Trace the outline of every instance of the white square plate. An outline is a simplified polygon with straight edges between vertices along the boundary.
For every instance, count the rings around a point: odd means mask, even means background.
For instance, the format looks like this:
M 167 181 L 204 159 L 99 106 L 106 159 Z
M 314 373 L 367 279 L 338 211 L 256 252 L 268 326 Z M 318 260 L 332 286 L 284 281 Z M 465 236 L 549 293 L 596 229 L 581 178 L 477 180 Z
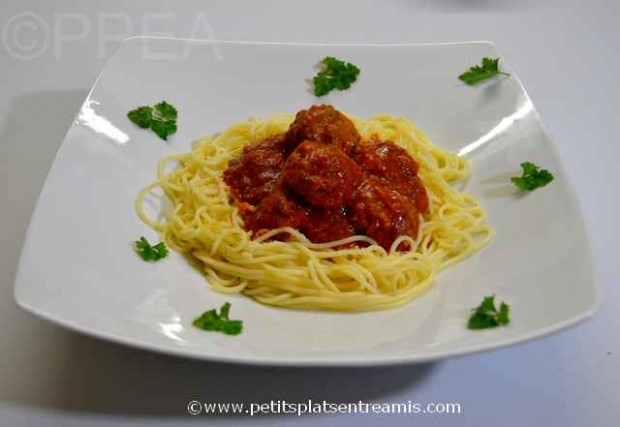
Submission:
M 595 289 L 587 240 L 577 203 L 554 148 L 532 104 L 514 73 L 469 88 L 456 77 L 486 56 L 500 57 L 493 44 L 484 42 L 420 45 L 304 45 L 133 38 L 126 40 L 106 66 L 76 118 L 57 155 L 33 215 L 17 274 L 15 297 L 20 306 L 48 320 L 91 335 L 147 349 L 203 359 L 266 364 L 317 365 L 371 365 L 429 360 L 517 343 L 572 325 L 594 313 Z M 133 253 L 132 242 L 143 234 L 153 241 L 158 237 L 135 216 L 133 204 L 137 191 L 154 179 L 157 161 L 167 154 L 189 152 L 191 142 L 253 116 L 269 116 L 277 112 L 294 112 L 323 101 L 360 118 L 382 113 L 409 117 L 437 144 L 471 159 L 472 177 L 466 189 L 480 199 L 497 234 L 489 247 L 438 275 L 434 289 L 402 308 L 378 312 L 351 314 L 287 310 L 263 306 L 242 295 L 223 295 L 211 291 L 203 276 L 175 252 L 162 263 L 145 263 Z M 315 73 L 314 65 L 327 54 L 356 63 L 362 71 L 359 79 L 349 91 L 333 93 L 317 101 L 309 91 L 307 79 Z M 130 109 L 163 100 L 179 108 L 179 131 L 166 143 L 131 123 L 125 116 Z M 511 304 L 512 324 L 494 330 L 470 331 L 465 326 L 471 309 L 490 293 Z M 244 333 L 236 337 L 204 332 L 191 326 L 192 320 L 205 310 L 219 307 L 226 301 L 232 301 L 231 317 L 244 320 Z M 531 161 L 553 171 L 555 181 L 529 194 L 519 194 L 508 178 L 520 174 L 520 162 Z

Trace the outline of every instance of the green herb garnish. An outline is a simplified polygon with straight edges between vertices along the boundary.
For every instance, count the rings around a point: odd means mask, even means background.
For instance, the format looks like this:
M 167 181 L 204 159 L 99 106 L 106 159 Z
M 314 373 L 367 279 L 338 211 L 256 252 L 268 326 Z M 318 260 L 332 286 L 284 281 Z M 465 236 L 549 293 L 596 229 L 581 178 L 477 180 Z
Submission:
M 506 325 L 509 323 L 509 306 L 503 302 L 500 305 L 499 310 L 495 307 L 494 296 L 495 295 L 485 297 L 480 305 L 475 309 L 468 322 L 468 328 L 475 330 L 493 328 Z
M 553 180 L 554 176 L 547 170 L 541 168 L 530 162 L 525 162 L 520 164 L 523 171 L 521 177 L 512 177 L 511 180 L 518 188 L 524 191 L 531 191 L 537 188 L 545 186 Z
M 150 244 L 145 237 L 141 237 L 139 240 L 135 241 L 135 249 L 142 259 L 146 261 L 157 261 L 164 258 L 168 255 L 168 250 L 164 242 L 160 242 L 155 245 Z
M 320 63 L 323 69 L 313 79 L 314 95 L 320 97 L 327 94 L 334 89 L 343 90 L 348 89 L 356 80 L 361 70 L 352 63 L 345 62 L 333 57 L 325 57 Z
M 177 116 L 177 109 L 164 100 L 153 107 L 147 106 L 142 106 L 130 111 L 127 115 L 130 120 L 142 128 L 149 128 L 155 132 L 161 139 L 166 140 L 169 135 L 174 134 L 177 130 L 177 126 L 176 122 Z
M 457 77 L 468 85 L 474 85 L 484 80 L 499 74 L 508 75 L 510 74 L 500 71 L 498 64 L 500 58 L 495 58 L 483 57 L 481 65 L 474 66 Z
M 237 335 L 241 333 L 243 329 L 243 322 L 240 320 L 230 320 L 228 316 L 231 304 L 227 302 L 221 307 L 219 315 L 215 309 L 213 309 L 207 311 L 193 321 L 193 325 L 201 329 L 208 331 L 219 331 L 229 335 Z

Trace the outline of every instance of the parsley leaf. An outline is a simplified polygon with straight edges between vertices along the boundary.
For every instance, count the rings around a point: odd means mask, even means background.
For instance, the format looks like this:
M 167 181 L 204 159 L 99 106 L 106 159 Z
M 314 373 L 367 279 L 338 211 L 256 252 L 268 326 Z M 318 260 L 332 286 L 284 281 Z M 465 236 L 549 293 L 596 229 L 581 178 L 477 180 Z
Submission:
M 545 186 L 555 178 L 548 170 L 542 169 L 536 165 L 530 162 L 525 162 L 520 165 L 523 171 L 521 177 L 512 177 L 511 180 L 518 188 L 524 191 L 531 191 L 537 188 Z
M 174 134 L 177 130 L 177 126 L 176 122 L 177 116 L 177 109 L 164 100 L 153 107 L 147 106 L 142 106 L 130 111 L 127 115 L 130 120 L 142 128 L 151 128 L 161 139 L 166 140 L 169 135 Z
M 333 57 L 326 57 L 320 62 L 322 69 L 313 79 L 314 95 L 320 97 L 327 94 L 334 89 L 343 90 L 348 89 L 356 80 L 361 70 L 352 63 L 345 62 Z
M 480 305 L 475 309 L 468 322 L 468 328 L 475 330 L 493 328 L 506 325 L 510 322 L 509 314 L 509 307 L 506 303 L 502 302 L 498 312 L 494 301 L 495 295 L 485 297 Z
M 128 118 L 137 125 L 142 128 L 149 128 L 151 125 L 151 112 L 152 108 L 147 106 L 143 106 L 128 112 Z
M 168 250 L 164 242 L 160 242 L 154 245 L 150 244 L 145 237 L 141 237 L 139 240 L 135 241 L 135 249 L 138 254 L 143 260 L 148 261 L 157 261 L 164 258 L 168 255 Z
M 498 64 L 500 58 L 495 58 L 483 57 L 481 65 L 470 67 L 468 70 L 457 77 L 468 85 L 474 85 L 484 80 L 499 74 L 508 75 L 510 74 L 500 71 Z
M 229 313 L 231 304 L 227 302 L 220 309 L 219 315 L 216 310 L 212 309 L 205 312 L 193 321 L 193 325 L 201 329 L 208 331 L 219 331 L 229 335 L 237 335 L 241 333 L 243 329 L 243 322 L 240 320 L 229 320 Z

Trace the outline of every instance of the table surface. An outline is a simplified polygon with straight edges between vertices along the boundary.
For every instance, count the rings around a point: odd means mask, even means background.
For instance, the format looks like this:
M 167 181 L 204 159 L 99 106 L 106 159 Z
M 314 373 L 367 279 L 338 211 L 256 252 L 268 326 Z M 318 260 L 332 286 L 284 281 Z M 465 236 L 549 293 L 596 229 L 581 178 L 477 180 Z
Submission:
M 620 415 L 616 394 L 620 378 L 620 294 L 612 265 L 619 251 L 620 234 L 612 219 L 619 211 L 617 180 L 610 178 L 620 151 L 618 120 L 613 115 L 613 103 L 620 99 L 620 59 L 615 49 L 620 37 L 620 3 L 612 0 L 550 0 L 546 1 L 524 0 L 276 1 L 191 1 L 179 2 L 110 0 L 106 2 L 7 0 L 0 5 L 1 36 L 0 55 L 0 240 L 0 426 L 72 426 L 221 424 L 306 425 L 334 425 L 342 423 L 399 425 L 520 426 L 526 425 L 601 426 L 617 425 Z M 62 138 L 102 66 L 123 37 L 137 34 L 233 40 L 350 43 L 406 43 L 476 40 L 494 40 L 505 59 L 522 80 L 553 137 L 580 201 L 594 258 L 602 305 L 594 318 L 575 327 L 540 340 L 500 350 L 432 363 L 383 368 L 355 369 L 306 369 L 239 366 L 184 360 L 122 347 L 66 331 L 19 310 L 13 299 L 13 283 L 19 255 L 33 207 Z M 188 416 L 185 405 L 193 396 L 209 402 L 267 402 L 276 398 L 296 403 L 310 399 L 337 403 L 376 402 L 460 403 L 464 411 L 461 415 L 274 415 L 249 418 Z

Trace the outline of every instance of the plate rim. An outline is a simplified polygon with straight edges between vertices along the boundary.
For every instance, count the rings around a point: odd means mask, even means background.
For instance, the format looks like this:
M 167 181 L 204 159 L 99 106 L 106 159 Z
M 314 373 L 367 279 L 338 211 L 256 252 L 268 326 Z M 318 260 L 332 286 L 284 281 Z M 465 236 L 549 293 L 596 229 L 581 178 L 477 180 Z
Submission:
M 244 365 L 294 367 L 373 367 L 403 365 L 434 362 L 449 358 L 463 356 L 511 347 L 522 343 L 536 340 L 576 325 L 592 318 L 599 307 L 596 303 L 588 310 L 580 314 L 564 320 L 553 325 L 522 336 L 518 338 L 501 339 L 488 344 L 472 346 L 455 351 L 446 350 L 441 352 L 423 353 L 408 357 L 398 356 L 383 356 L 371 358 L 358 358 L 326 357 L 315 359 L 311 357 L 281 357 L 277 358 L 259 357 L 241 357 L 234 355 L 225 357 L 217 355 L 201 354 L 185 351 L 183 347 L 176 347 L 162 346 L 132 339 L 105 332 L 84 327 L 71 321 L 52 316 L 45 312 L 20 300 L 16 296 L 16 301 L 19 307 L 32 314 L 57 326 L 63 327 L 85 336 L 97 338 L 109 343 L 126 345 L 131 348 L 146 351 L 150 351 L 168 356 L 180 357 L 191 360 Z

